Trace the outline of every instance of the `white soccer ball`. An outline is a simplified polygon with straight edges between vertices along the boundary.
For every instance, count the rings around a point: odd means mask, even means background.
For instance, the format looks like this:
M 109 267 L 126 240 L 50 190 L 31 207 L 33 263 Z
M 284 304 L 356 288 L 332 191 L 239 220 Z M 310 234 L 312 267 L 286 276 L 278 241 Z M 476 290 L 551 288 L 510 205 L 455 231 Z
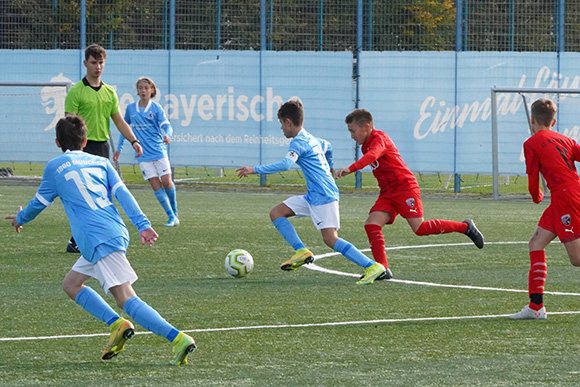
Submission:
M 226 257 L 225 262 L 225 267 L 228 274 L 232 276 L 237 278 L 242 277 L 248 274 L 252 271 L 254 264 L 253 258 L 246 250 L 240 249 L 235 249 L 229 253 Z

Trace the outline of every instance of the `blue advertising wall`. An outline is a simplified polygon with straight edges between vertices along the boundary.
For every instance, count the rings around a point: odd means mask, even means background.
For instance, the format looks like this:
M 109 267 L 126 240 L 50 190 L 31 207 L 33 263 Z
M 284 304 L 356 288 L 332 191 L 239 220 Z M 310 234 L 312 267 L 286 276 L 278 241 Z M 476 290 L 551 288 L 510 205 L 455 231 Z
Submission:
M 174 133 L 170 147 L 170 161 L 175 166 L 207 166 L 227 168 L 279 161 L 285 154 L 289 140 L 283 137 L 276 114 L 281 103 L 293 97 L 299 97 L 305 105 L 305 129 L 332 142 L 335 153 L 335 167 L 348 166 L 355 158 L 355 148 L 343 119 L 355 106 L 352 52 L 188 51 L 109 51 L 103 80 L 117 89 L 122 110 L 136 99 L 135 82 L 139 76 L 149 76 L 157 83 L 159 93 L 155 99 L 164 107 L 174 128 Z M 533 53 L 489 52 L 362 52 L 360 60 L 359 106 L 369 109 L 374 114 L 376 127 L 387 132 L 392 137 L 410 168 L 416 172 L 471 173 L 491 174 L 491 119 L 490 90 L 492 86 L 521 87 L 579 88 L 580 72 L 575 64 L 580 58 L 579 53 Z M 0 88 L 0 117 L 2 121 L 0 148 L 0 161 L 45 162 L 61 152 L 54 144 L 54 124 L 64 113 L 64 93 L 62 89 L 46 87 L 33 93 L 25 88 L 5 88 Z M 0 50 L 0 81 L 77 81 L 85 75 L 80 51 Z M 524 174 L 521 146 L 529 135 L 522 97 L 514 93 L 500 96 L 499 128 L 500 173 Z M 579 137 L 579 109 L 573 107 L 560 110 L 556 129 L 575 138 Z M 126 146 L 120 163 L 135 164 L 135 159 Z M 112 123 L 112 138 L 117 144 L 119 135 Z

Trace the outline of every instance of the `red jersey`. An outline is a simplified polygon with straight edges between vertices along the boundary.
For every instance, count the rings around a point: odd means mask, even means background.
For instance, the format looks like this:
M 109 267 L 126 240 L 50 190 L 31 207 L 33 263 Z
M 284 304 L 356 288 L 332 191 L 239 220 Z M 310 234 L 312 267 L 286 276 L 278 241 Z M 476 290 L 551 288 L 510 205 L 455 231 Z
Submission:
M 526 162 L 526 173 L 529 175 L 537 175 L 541 173 L 545 179 L 550 192 L 558 191 L 564 188 L 580 188 L 580 180 L 575 165 L 574 161 L 580 161 L 580 147 L 576 141 L 559 133 L 549 130 L 540 130 L 524 142 L 524 154 Z
M 386 133 L 374 129 L 371 133 L 368 139 L 361 147 L 362 152 L 364 156 L 350 166 L 349 169 L 351 173 L 370 165 L 373 174 L 379 185 L 381 193 L 392 194 L 396 194 L 406 190 L 415 189 L 420 189 L 417 180 L 403 160 L 394 143 Z

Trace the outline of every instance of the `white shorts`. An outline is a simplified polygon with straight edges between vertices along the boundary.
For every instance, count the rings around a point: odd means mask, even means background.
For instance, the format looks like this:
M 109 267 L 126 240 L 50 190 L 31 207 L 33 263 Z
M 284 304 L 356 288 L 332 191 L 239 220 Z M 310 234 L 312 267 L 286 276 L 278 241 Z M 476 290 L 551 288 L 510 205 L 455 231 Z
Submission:
M 109 288 L 116 286 L 121 285 L 127 282 L 134 283 L 138 277 L 127 259 L 125 254 L 121 251 L 117 251 L 101 259 L 94 265 L 81 256 L 73 266 L 71 270 L 95 278 L 100 284 L 106 294 L 111 295 Z
M 305 200 L 304 196 L 293 196 L 282 202 L 291 209 L 295 213 L 297 217 L 310 217 L 312 220 L 317 230 L 329 228 L 334 228 L 338 230 L 340 227 L 339 203 L 337 200 L 321 205 L 312 205 Z
M 148 180 L 155 177 L 160 177 L 171 173 L 171 169 L 170 164 L 168 158 L 162 158 L 157 160 L 152 161 L 140 162 L 139 165 L 143 175 L 144 180 Z

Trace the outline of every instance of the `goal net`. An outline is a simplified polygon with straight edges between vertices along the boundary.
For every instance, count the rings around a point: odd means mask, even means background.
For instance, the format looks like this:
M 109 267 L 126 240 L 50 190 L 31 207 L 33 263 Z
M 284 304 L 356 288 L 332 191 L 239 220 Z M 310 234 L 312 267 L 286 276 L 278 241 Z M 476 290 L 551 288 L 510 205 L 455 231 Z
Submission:
M 492 138 L 492 168 L 493 198 L 496 200 L 503 196 L 528 195 L 527 180 L 523 150 L 523 142 L 530 137 L 530 108 L 532 103 L 539 98 L 548 98 L 555 102 L 558 108 L 555 125 L 552 129 L 578 141 L 580 137 L 580 89 L 572 88 L 568 89 L 542 88 L 510 88 L 492 87 L 491 92 Z M 544 185 L 543 192 L 548 193 Z
M 2 120 L 2 140 L 0 144 L 0 162 L 9 162 L 44 163 L 60 154 L 60 150 L 56 146 L 54 141 L 55 135 L 54 129 L 57 121 L 64 116 L 64 102 L 68 89 L 74 84 L 69 81 L 35 82 L 0 82 L 0 116 Z

